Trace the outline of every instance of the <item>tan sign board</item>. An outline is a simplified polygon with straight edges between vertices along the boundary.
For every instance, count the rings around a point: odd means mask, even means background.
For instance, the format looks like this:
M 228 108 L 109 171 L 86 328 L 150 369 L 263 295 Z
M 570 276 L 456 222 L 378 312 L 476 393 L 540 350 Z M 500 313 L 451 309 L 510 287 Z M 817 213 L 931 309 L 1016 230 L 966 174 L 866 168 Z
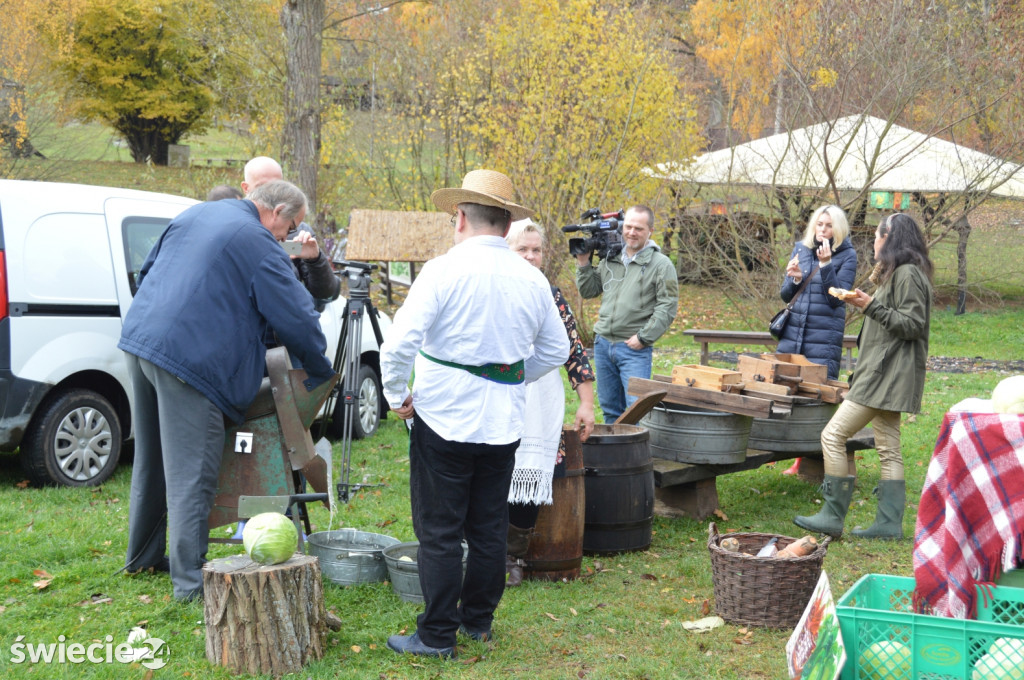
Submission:
M 367 210 L 356 209 L 351 211 L 346 250 L 346 258 L 351 260 L 397 262 L 424 262 L 444 253 L 454 245 L 449 214 L 438 212 Z

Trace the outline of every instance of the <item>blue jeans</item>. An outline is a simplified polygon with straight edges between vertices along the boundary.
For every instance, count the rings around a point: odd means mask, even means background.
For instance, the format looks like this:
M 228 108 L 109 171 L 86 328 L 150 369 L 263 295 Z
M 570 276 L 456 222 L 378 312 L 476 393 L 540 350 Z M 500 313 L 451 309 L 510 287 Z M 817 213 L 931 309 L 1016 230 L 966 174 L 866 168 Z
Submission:
M 613 343 L 598 335 L 595 339 L 594 349 L 599 403 L 606 423 L 614 422 L 629 405 L 636 401 L 637 397 L 627 395 L 629 378 L 634 377 L 650 379 L 652 370 L 653 347 L 645 347 L 640 350 L 634 350 L 628 347 L 625 342 L 617 342 Z

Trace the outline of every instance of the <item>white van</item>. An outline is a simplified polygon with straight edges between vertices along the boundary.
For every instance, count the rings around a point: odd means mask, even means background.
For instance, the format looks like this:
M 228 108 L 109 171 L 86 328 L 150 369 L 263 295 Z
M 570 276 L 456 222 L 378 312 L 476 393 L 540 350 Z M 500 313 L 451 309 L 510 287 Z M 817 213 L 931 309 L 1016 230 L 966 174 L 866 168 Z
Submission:
M 179 196 L 107 187 L 0 179 L 0 451 L 19 449 L 24 472 L 33 483 L 89 487 L 104 482 L 115 470 L 125 442 L 131 438 L 133 395 L 123 354 L 117 347 L 123 318 L 135 292 L 135 280 L 142 263 L 170 219 L 197 201 Z M 370 323 L 364 322 L 362 332 L 362 366 L 359 385 L 360 407 L 354 422 L 354 438 L 372 434 L 387 408 L 380 391 L 378 349 Z M 341 297 L 323 311 L 320 321 L 328 342 L 328 358 L 334 359 L 347 304 Z M 381 329 L 391 322 L 380 315 Z

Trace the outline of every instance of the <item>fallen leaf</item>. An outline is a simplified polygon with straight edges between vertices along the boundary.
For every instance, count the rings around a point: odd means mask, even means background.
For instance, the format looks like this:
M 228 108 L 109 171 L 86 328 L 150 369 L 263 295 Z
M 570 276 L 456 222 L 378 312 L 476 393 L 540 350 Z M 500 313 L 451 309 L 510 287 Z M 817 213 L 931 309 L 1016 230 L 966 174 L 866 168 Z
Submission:
M 702 616 L 708 616 L 711 612 L 711 608 L 709 599 L 704 599 L 702 604 L 701 611 Z
M 33 575 L 41 578 L 45 578 L 52 579 L 53 577 L 49 573 L 42 569 L 36 569 L 32 571 Z
M 672 592 L 674 589 L 671 587 L 665 587 L 658 592 L 662 594 Z
M 555 616 L 551 613 L 545 612 L 545 615 L 549 618 L 554 621 L 559 621 L 560 619 Z
M 485 658 L 482 656 L 479 655 L 468 658 L 460 658 L 459 662 L 464 665 L 473 664 L 479 662 Z
M 617 630 L 613 628 L 609 627 L 606 627 L 606 630 L 610 633 L 614 635 L 615 634 L 617 634 Z
M 20 489 L 24 489 L 28 487 L 29 485 L 29 481 L 27 480 L 23 480 L 23 481 L 16 483 L 15 486 Z
M 358 654 L 362 651 L 360 646 L 358 645 L 352 645 L 350 648 L 353 652 Z
M 139 596 L 138 600 L 144 604 L 152 604 L 153 601 L 151 596 L 146 594 L 144 594 Z
M 658 581 L 658 577 L 654 575 L 649 573 L 645 573 L 641 575 L 641 579 L 643 580 Z
M 720 617 L 714 616 L 712 617 L 707 617 L 694 621 L 686 621 L 682 622 L 683 628 L 694 633 L 705 633 L 725 625 L 725 621 Z
M 570 607 L 569 610 L 572 614 L 573 616 L 577 616 L 578 614 L 577 610 L 576 610 L 572 607 Z
M 725 514 L 721 509 L 716 509 L 713 514 L 718 517 L 723 521 L 729 521 L 728 517 Z
M 33 582 L 33 585 L 36 589 L 41 590 L 46 588 L 51 584 L 51 579 L 43 579 Z

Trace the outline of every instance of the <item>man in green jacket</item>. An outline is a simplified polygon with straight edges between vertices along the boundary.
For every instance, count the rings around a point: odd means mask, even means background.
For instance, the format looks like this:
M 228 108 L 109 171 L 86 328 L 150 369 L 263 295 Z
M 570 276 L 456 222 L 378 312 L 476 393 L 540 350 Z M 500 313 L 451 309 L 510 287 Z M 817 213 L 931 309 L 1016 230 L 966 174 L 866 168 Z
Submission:
M 650 239 L 653 229 L 654 212 L 647 206 L 636 205 L 626 211 L 622 227 L 624 246 L 621 254 L 601 260 L 596 267 L 591 264 L 592 252 L 577 255 L 577 286 L 582 298 L 603 297 L 595 330 L 595 359 L 599 402 L 606 422 L 613 422 L 637 398 L 627 395 L 629 377 L 651 378 L 653 345 L 670 326 L 677 312 L 678 298 L 677 278 L 674 265 Z

